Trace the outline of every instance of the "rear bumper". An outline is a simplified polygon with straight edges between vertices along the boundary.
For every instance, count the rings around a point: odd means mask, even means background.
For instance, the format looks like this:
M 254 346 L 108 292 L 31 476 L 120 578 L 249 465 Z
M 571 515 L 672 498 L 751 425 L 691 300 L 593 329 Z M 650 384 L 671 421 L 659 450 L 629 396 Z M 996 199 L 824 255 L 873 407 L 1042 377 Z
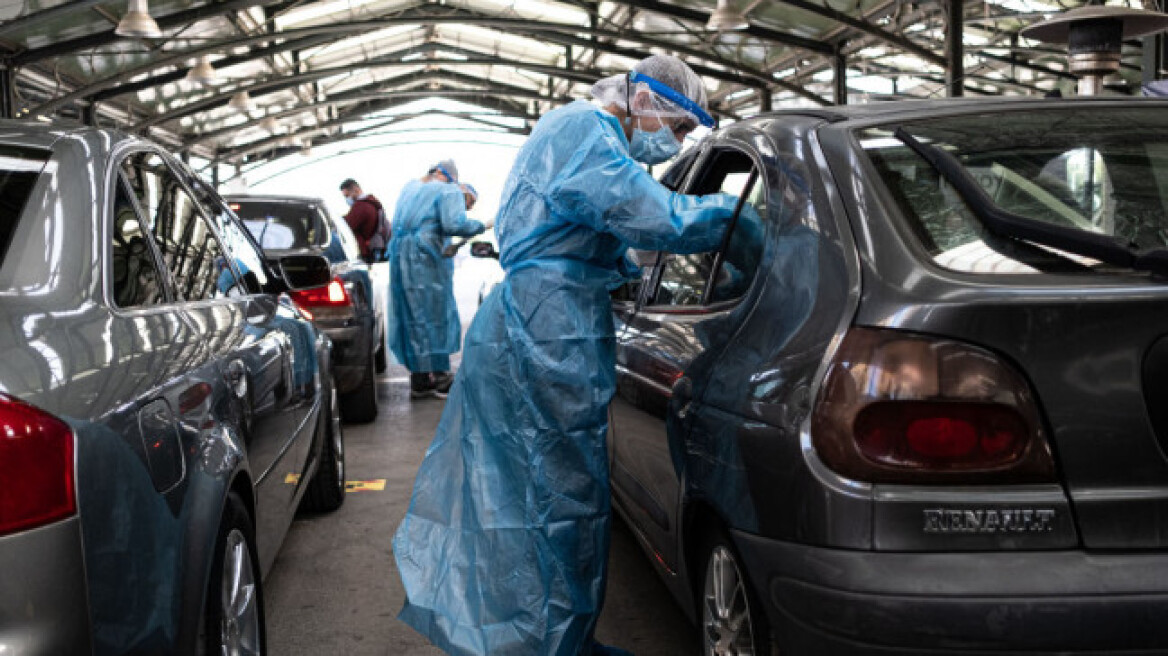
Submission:
M 346 393 L 360 386 L 366 368 L 372 365 L 376 340 L 372 318 L 367 315 L 358 317 L 342 323 L 317 322 L 318 327 L 332 340 L 332 370 L 338 393 Z
M 76 655 L 92 653 L 87 590 L 79 523 L 76 517 L 55 524 L 0 538 L 0 571 L 3 581 L 0 585 L 0 652 L 33 655 L 65 654 Z
M 738 532 L 733 536 L 781 646 L 797 654 L 884 654 L 999 653 L 1168 653 L 1168 622 L 1163 621 L 1163 609 L 1168 607 L 1168 554 L 1094 554 L 1077 551 L 1037 552 L 890 553 L 836 550 L 778 541 Z

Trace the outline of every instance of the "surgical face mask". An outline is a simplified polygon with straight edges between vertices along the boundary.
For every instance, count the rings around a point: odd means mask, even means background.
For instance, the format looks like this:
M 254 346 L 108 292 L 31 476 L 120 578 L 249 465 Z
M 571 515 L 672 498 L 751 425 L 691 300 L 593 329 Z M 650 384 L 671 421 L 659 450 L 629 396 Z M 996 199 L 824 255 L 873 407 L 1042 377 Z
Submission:
M 679 152 L 681 145 L 674 136 L 672 129 L 668 125 L 663 125 L 656 132 L 649 132 L 638 127 L 634 129 L 630 144 L 630 156 L 635 160 L 642 163 L 651 165 L 656 164 L 669 160 Z
M 353 206 L 355 202 L 355 198 L 351 196 L 347 196 L 346 195 L 345 200 L 348 206 Z

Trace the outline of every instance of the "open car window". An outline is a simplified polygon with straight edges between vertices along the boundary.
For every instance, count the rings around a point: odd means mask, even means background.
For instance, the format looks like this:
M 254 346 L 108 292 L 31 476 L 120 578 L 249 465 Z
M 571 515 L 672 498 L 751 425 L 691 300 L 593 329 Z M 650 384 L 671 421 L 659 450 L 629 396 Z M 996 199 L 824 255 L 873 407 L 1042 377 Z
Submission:
M 762 216 L 765 216 L 766 187 L 751 158 L 740 150 L 726 148 L 713 151 L 701 164 L 688 193 L 702 195 L 720 192 L 746 198 L 720 250 L 694 254 L 659 253 L 656 259 L 655 286 L 645 304 L 658 309 L 679 308 L 697 308 L 734 301 L 743 296 L 754 279 L 762 249 Z

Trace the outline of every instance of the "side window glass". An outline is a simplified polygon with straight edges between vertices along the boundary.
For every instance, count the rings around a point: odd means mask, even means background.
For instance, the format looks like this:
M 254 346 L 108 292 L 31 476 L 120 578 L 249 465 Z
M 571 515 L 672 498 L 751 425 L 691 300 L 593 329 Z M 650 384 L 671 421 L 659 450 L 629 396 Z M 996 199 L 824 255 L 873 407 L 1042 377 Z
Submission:
M 722 260 L 714 275 L 708 299 L 708 303 L 719 303 L 734 300 L 744 295 L 754 279 L 763 250 L 764 228 L 762 217 L 766 217 L 766 184 L 760 177 L 748 188 L 744 180 L 738 194 L 745 193 L 748 198 L 736 218 L 726 246 L 721 253 Z
M 150 152 L 141 152 L 130 156 L 123 163 L 123 168 L 152 224 L 155 243 L 182 299 L 194 301 L 216 298 L 239 293 L 239 285 L 219 243 L 206 220 L 198 212 L 196 202 L 181 185 L 178 178 L 158 154 Z
M 651 279 L 658 255 L 656 251 L 646 251 L 634 249 L 629 249 L 626 254 L 627 268 L 623 273 L 631 279 L 610 292 L 610 296 L 613 302 L 622 303 L 635 303 L 639 298 L 642 288 Z
M 689 193 L 702 195 L 719 192 L 748 198 L 735 220 L 722 249 L 710 252 L 684 255 L 662 253 L 660 278 L 651 305 L 660 306 L 693 306 L 730 301 L 742 296 L 752 283 L 762 251 L 764 226 L 761 217 L 765 216 L 765 185 L 754 173 L 754 163 L 746 154 L 734 150 L 722 150 L 705 163 Z
M 154 305 L 165 302 L 164 280 L 148 242 L 149 228 L 142 225 L 123 178 L 119 175 L 116 181 L 112 217 L 112 273 L 113 301 L 119 308 L 127 308 Z
M 660 279 L 653 305 L 691 306 L 701 305 L 715 260 L 716 252 L 709 252 L 685 255 L 664 254 Z
M 261 254 L 257 249 L 253 240 L 246 233 L 246 228 L 241 227 L 236 216 L 231 212 L 225 201 L 206 183 L 200 178 L 194 175 L 189 175 L 188 180 L 197 197 L 208 214 L 238 272 L 243 278 L 243 285 L 231 293 L 248 294 L 260 294 L 268 281 Z

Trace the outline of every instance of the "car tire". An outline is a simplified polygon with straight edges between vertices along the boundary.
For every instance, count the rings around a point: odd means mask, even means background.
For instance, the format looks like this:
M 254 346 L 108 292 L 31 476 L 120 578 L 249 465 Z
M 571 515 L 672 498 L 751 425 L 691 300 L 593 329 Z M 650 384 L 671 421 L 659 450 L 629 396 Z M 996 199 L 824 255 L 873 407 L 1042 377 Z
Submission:
M 330 398 L 324 422 L 320 456 L 317 469 L 301 501 L 301 509 L 312 512 L 330 512 L 339 508 L 345 500 L 345 460 L 343 426 L 341 421 L 335 388 L 330 390 Z
M 708 537 L 701 552 L 704 556 L 703 565 L 697 585 L 697 604 L 702 656 L 727 656 L 741 654 L 768 656 L 777 652 L 771 642 L 769 629 L 764 609 L 743 574 L 742 560 L 723 530 L 714 529 Z
M 232 491 L 227 497 L 217 536 L 210 575 L 204 603 L 202 635 L 198 652 L 207 656 L 223 654 L 261 655 L 266 653 L 266 643 L 261 574 L 255 542 L 254 527 L 249 513 L 241 498 Z
M 351 423 L 368 423 L 373 421 L 378 414 L 375 366 L 372 357 L 366 366 L 359 386 L 354 390 L 343 395 L 340 400 L 341 410 L 341 415 L 344 421 Z

